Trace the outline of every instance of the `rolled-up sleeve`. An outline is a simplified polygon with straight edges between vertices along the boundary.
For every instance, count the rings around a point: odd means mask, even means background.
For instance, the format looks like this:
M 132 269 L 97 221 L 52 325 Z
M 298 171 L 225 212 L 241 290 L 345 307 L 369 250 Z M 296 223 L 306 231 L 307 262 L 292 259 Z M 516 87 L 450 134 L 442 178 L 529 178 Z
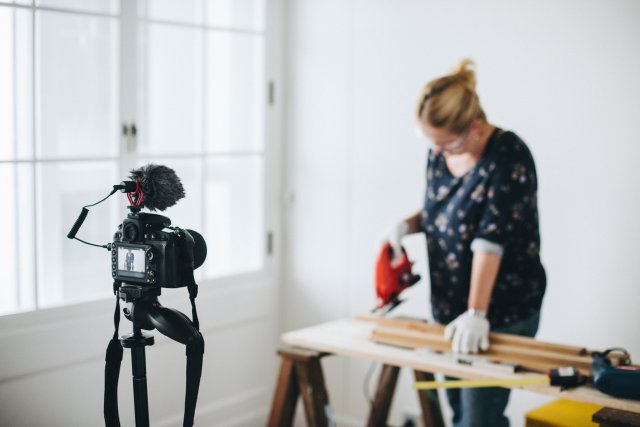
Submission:
M 527 213 L 536 202 L 536 191 L 537 187 L 535 167 L 526 157 L 527 156 L 500 164 L 495 164 L 492 176 L 488 183 L 486 194 L 485 208 L 473 239 L 471 249 L 475 251 L 481 251 L 494 253 L 500 256 L 521 228 L 528 217 Z

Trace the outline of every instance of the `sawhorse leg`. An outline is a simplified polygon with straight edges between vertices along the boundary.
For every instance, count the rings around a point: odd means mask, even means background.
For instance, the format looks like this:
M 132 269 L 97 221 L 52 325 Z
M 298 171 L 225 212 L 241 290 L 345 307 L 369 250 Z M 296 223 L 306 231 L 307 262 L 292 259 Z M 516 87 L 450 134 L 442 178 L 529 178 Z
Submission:
M 381 427 L 387 425 L 387 420 L 400 370 L 399 366 L 383 365 L 374 399 L 367 424 L 368 427 Z M 443 427 L 444 425 L 437 392 L 429 393 L 425 391 L 418 391 L 418 395 L 422 410 L 422 416 L 425 427 Z M 414 371 L 416 381 L 432 381 L 434 377 L 429 373 Z
M 301 395 L 304 406 L 308 427 L 329 427 L 329 418 L 327 413 L 330 409 L 320 359 L 327 354 L 295 349 L 287 350 L 279 350 L 278 353 L 282 360 L 278 381 L 274 395 L 267 427 L 290 427 L 293 422 L 298 396 Z
M 425 427 L 444 427 L 444 422 L 437 390 L 417 390 L 419 400 L 421 405 L 423 422 Z M 435 379 L 433 374 L 414 370 L 414 376 L 416 381 L 434 381 Z
M 367 427 L 387 427 L 387 420 L 400 369 L 399 367 L 384 364 L 380 375 L 376 392 L 371 407 L 369 418 L 367 423 Z

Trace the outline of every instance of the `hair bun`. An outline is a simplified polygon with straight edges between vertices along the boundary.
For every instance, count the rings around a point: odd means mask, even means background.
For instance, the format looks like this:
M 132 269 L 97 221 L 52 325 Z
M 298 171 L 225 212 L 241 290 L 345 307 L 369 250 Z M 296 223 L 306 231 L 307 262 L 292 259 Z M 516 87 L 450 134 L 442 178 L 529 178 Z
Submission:
M 468 58 L 463 58 L 460 62 L 458 66 L 454 72 L 451 76 L 453 77 L 468 90 L 472 92 L 475 92 L 476 85 L 475 70 L 474 71 L 475 65 L 474 61 Z

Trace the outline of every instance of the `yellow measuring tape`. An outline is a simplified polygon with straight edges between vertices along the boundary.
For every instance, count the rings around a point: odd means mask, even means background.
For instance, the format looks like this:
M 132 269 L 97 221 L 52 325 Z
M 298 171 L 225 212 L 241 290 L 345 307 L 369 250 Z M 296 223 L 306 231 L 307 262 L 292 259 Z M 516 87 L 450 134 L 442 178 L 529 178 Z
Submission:
M 415 382 L 414 387 L 419 390 L 427 390 L 441 388 L 468 388 L 491 387 L 509 387 L 522 385 L 541 384 L 549 384 L 549 377 L 545 376 L 539 376 L 541 377 L 536 377 L 512 379 L 507 379 L 473 380 L 461 380 L 439 381 L 423 381 Z

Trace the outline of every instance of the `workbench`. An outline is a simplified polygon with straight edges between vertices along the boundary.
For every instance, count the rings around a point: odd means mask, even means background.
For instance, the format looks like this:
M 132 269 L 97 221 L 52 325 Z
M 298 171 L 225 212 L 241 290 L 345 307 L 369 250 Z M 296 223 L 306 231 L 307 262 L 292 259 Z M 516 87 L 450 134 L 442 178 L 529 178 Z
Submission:
M 268 424 L 270 427 L 290 425 L 298 395 L 302 397 L 309 426 L 327 426 L 330 416 L 328 395 L 326 391 L 320 362 L 320 358 L 330 354 L 378 361 L 384 365 L 375 399 L 378 404 L 374 406 L 367 425 L 385 425 L 398 371 L 401 367 L 415 370 L 417 380 L 430 380 L 435 373 L 463 379 L 525 378 L 531 376 L 541 376 L 537 373 L 508 373 L 464 365 L 440 358 L 431 358 L 414 350 L 375 343 L 369 339 L 376 324 L 370 321 L 346 318 L 282 334 L 281 341 L 292 350 L 281 350 L 282 364 Z M 587 402 L 613 409 L 633 413 L 640 413 L 640 401 L 615 398 L 602 393 L 590 386 L 584 386 L 564 391 L 557 387 L 546 385 L 528 385 L 513 387 L 576 401 Z M 420 400 L 423 411 L 439 410 L 435 405 L 423 396 Z M 442 425 L 432 414 L 424 415 L 425 425 Z

